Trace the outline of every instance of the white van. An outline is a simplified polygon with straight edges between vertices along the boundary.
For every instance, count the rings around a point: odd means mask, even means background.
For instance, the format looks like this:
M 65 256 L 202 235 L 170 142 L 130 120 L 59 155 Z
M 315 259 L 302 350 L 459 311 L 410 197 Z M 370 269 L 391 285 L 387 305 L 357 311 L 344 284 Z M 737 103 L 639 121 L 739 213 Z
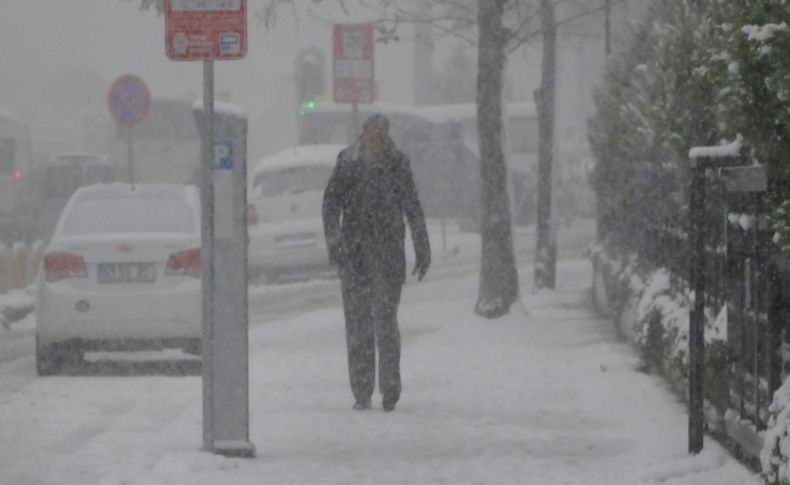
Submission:
M 259 161 L 251 175 L 248 189 L 249 231 L 248 266 L 253 277 L 261 276 L 269 281 L 283 274 L 303 273 L 329 269 L 330 265 L 326 248 L 322 220 L 322 208 L 323 194 L 335 165 L 338 153 L 343 149 L 344 145 L 314 145 L 293 147 Z

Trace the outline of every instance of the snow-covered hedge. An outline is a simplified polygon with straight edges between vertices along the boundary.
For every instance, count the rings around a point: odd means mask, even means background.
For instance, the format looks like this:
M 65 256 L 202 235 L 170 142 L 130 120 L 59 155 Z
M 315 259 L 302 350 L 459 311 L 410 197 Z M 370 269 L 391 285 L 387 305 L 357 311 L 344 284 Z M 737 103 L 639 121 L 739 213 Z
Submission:
M 623 332 L 640 352 L 645 368 L 665 375 L 679 392 L 683 393 L 687 390 L 688 362 L 689 309 L 693 296 L 686 291 L 673 292 L 670 283 L 670 275 L 664 268 L 640 275 L 634 256 L 619 258 L 609 256 L 603 248 L 598 247 L 593 252 L 594 263 L 602 274 L 605 281 L 611 316 L 620 321 L 630 321 L 634 327 Z M 726 309 L 717 315 L 707 314 L 706 322 L 705 391 L 711 426 L 718 429 L 725 413 L 727 402 L 727 328 Z M 632 319 L 623 319 L 622 313 L 633 312 Z
M 776 392 L 769 410 L 770 417 L 767 430 L 765 434 L 764 446 L 761 456 L 761 461 L 764 480 L 769 484 L 790 485 L 790 380 L 787 380 Z

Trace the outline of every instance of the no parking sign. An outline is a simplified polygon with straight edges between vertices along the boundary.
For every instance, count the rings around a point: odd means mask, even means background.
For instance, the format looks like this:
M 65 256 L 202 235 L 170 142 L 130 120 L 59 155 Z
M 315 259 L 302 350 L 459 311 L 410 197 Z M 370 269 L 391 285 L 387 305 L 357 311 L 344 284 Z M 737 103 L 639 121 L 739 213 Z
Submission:
M 116 123 L 123 126 L 131 126 L 141 122 L 147 115 L 150 109 L 150 93 L 145 83 L 138 77 L 132 74 L 128 74 L 117 78 L 110 88 L 108 99 L 108 103 L 109 109 Z

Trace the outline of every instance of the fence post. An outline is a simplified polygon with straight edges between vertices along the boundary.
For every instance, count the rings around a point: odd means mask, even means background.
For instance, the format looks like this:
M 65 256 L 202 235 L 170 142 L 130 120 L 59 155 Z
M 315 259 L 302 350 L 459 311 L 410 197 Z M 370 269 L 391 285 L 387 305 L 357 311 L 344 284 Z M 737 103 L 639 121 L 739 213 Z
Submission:
M 703 394 L 704 382 L 704 331 L 705 317 L 704 313 L 705 299 L 705 241 L 706 237 L 705 204 L 705 173 L 708 163 L 708 158 L 692 159 L 693 174 L 690 203 L 690 234 L 693 235 L 692 244 L 691 285 L 695 295 L 690 316 L 689 346 L 689 453 L 696 454 L 702 451 L 704 438 L 704 398 Z

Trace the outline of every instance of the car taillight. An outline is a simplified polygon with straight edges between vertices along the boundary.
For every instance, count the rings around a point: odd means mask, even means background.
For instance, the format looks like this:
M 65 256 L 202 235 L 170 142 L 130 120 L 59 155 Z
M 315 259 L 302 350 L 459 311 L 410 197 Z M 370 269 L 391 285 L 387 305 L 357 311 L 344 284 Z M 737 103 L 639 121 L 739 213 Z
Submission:
M 248 204 L 247 209 L 247 225 L 255 225 L 259 222 L 259 218 L 257 212 L 256 206 L 253 204 Z
M 20 169 L 16 169 L 14 173 L 15 178 L 18 182 L 19 181 L 22 179 L 22 172 Z
M 85 262 L 82 256 L 60 252 L 55 252 L 45 254 L 43 264 L 46 282 L 56 282 L 67 278 L 76 277 L 87 277 L 87 271 Z
M 202 274 L 202 260 L 200 247 L 188 250 L 179 252 L 171 255 L 168 260 L 165 272 L 166 275 L 183 275 L 200 278 Z

